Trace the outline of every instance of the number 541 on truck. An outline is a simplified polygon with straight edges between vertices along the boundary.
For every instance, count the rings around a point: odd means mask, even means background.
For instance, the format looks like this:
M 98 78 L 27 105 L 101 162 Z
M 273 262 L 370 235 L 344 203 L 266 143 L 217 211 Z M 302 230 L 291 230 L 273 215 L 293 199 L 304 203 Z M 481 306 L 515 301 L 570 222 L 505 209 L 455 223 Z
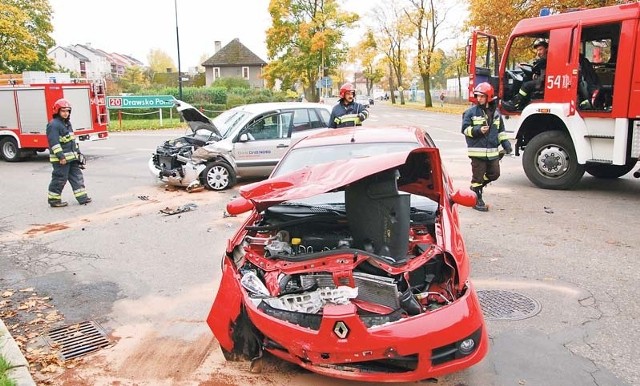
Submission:
M 36 82 L 31 82 L 25 76 L 25 80 L 5 79 L 0 86 L 0 156 L 6 161 L 12 162 L 22 160 L 48 148 L 48 143 L 46 135 L 46 128 L 48 121 L 52 119 L 52 107 L 55 101 L 61 98 L 68 100 L 72 106 L 72 113 L 71 118 L 76 138 L 81 141 L 107 139 L 108 135 L 107 127 L 108 121 L 107 111 L 105 103 L 105 85 L 103 80 L 89 81 L 85 80 L 79 81 L 68 80 L 63 83 L 51 82 L 41 79 Z
M 597 178 L 610 179 L 621 177 L 634 169 L 640 155 L 640 2 L 621 5 L 546 15 L 519 21 L 508 38 L 501 59 L 498 55 L 497 38 L 491 34 L 478 31 L 474 32 L 467 48 L 467 60 L 469 75 L 469 100 L 474 101 L 473 88 L 481 82 L 489 82 L 498 92 L 500 110 L 504 117 L 505 128 L 515 139 L 516 156 L 522 154 L 523 169 L 530 181 L 539 187 L 547 189 L 571 189 L 581 179 L 585 172 Z M 531 66 L 522 62 L 531 59 L 533 46 L 542 41 L 546 44 L 546 68 L 537 75 L 541 77 L 533 91 L 523 91 L 523 84 L 536 78 Z M 527 102 L 516 109 L 508 108 L 510 100 L 523 100 L 524 94 Z M 633 176 L 640 177 L 640 171 L 636 171 Z

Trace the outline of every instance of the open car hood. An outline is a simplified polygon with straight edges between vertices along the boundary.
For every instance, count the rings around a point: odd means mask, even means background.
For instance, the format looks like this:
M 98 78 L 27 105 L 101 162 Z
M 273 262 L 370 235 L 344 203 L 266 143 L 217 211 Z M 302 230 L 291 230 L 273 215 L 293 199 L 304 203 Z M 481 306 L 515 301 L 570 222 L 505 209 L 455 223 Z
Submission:
M 339 189 L 347 185 L 369 176 L 391 169 L 396 169 L 400 172 L 397 181 L 398 189 L 405 192 L 425 196 L 441 204 L 443 196 L 443 179 L 440 155 L 438 148 L 420 148 L 410 151 L 405 151 L 375 156 L 342 160 L 310 166 L 281 176 L 243 186 L 240 190 L 240 195 L 251 202 L 258 212 L 285 201 L 298 200 Z
M 181 115 L 183 119 L 187 122 L 192 131 L 194 132 L 198 129 L 202 128 L 206 128 L 212 131 L 220 137 L 220 133 L 213 123 L 213 121 L 205 115 L 199 110 L 191 105 L 185 102 L 179 100 L 175 100 L 175 104 L 176 108 Z M 204 126 L 200 123 L 208 124 Z

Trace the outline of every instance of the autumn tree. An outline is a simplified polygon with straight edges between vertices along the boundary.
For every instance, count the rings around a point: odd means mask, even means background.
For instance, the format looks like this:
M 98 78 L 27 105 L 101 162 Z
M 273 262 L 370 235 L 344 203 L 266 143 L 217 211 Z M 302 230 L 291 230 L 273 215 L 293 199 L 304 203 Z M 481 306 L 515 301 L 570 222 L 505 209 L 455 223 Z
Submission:
M 440 62 L 441 55 L 435 54 L 436 47 L 445 39 L 440 37 L 448 13 L 452 7 L 435 0 L 410 0 L 411 7 L 404 10 L 407 19 L 415 29 L 415 38 L 417 45 L 417 51 L 416 62 L 423 85 L 425 93 L 425 107 L 432 107 L 432 101 L 430 91 L 431 87 L 430 82 L 432 72 L 437 72 Z
M 363 69 L 362 74 L 366 81 L 367 94 L 372 95 L 373 86 L 379 82 L 384 77 L 384 72 L 379 65 L 379 59 L 378 61 L 379 52 L 373 31 L 369 29 L 365 34 L 362 40 L 357 43 L 355 47 L 351 50 L 351 54 L 354 58 L 358 58 Z
M 385 56 L 389 67 L 390 79 L 391 97 L 392 103 L 395 103 L 394 86 L 400 91 L 400 104 L 405 105 L 403 89 L 404 85 L 404 77 L 407 70 L 407 45 L 412 36 L 412 26 L 404 21 L 404 13 L 403 9 L 399 7 L 397 2 L 393 2 L 377 8 L 373 11 L 377 23 L 379 40 L 378 45 L 381 51 Z
M 292 89 L 296 83 L 302 86 L 306 98 L 311 101 L 319 101 L 319 94 L 316 83 L 321 76 L 328 75 L 344 62 L 348 49 L 343 40 L 345 31 L 358 20 L 358 14 L 341 12 L 335 0 L 270 0 L 269 11 L 272 18 L 272 25 L 267 31 L 267 52 L 270 63 L 264 68 L 264 75 L 268 86 L 272 87 L 278 79 L 283 89 Z
M 149 64 L 149 68 L 155 73 L 175 72 L 177 68 L 171 56 L 162 50 L 157 48 L 155 49 L 151 49 L 147 56 L 147 59 Z
M 0 73 L 19 73 L 23 71 L 51 71 L 55 65 L 47 56 L 48 50 L 54 46 L 55 42 L 49 35 L 53 30 L 51 22 L 51 8 L 47 0 L 0 0 Z

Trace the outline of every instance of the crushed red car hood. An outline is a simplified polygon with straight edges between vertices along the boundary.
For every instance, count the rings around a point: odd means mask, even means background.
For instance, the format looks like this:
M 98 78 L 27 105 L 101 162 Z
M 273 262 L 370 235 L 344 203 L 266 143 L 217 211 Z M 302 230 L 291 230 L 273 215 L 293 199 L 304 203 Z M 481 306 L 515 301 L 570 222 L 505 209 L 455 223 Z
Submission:
M 286 201 L 297 200 L 340 189 L 349 184 L 371 175 L 393 168 L 400 168 L 401 176 L 398 182 L 398 188 L 405 192 L 425 196 L 441 204 L 441 200 L 443 196 L 443 180 L 439 150 L 435 148 L 419 148 L 411 151 L 398 152 L 375 156 L 342 160 L 311 166 L 277 177 L 243 186 L 240 190 L 240 195 L 246 199 L 251 201 L 257 210 L 261 211 L 271 206 Z

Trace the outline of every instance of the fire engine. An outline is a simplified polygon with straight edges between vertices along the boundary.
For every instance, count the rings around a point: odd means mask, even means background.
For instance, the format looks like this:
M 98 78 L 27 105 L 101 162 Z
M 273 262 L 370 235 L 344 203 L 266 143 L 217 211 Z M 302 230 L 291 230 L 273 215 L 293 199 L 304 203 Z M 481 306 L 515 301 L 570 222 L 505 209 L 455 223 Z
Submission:
M 492 84 L 500 99 L 498 106 L 504 117 L 505 127 L 515 141 L 516 156 L 522 154 L 523 169 L 530 181 L 540 188 L 551 189 L 570 189 L 581 179 L 585 172 L 597 178 L 612 179 L 625 175 L 635 167 L 640 154 L 640 40 L 640 2 L 621 5 L 546 15 L 519 21 L 511 33 L 499 62 L 497 38 L 493 35 L 477 31 L 473 33 L 467 48 L 467 60 L 469 75 L 469 100 L 473 102 L 473 87 L 484 81 Z M 517 111 L 506 111 L 504 103 L 518 94 L 521 85 L 531 78 L 531 66 L 523 63 L 525 55 L 531 60 L 533 43 L 540 39 L 547 43 L 546 69 L 542 74 L 538 88 L 530 96 L 530 102 Z M 634 173 L 635 178 L 640 177 L 640 170 Z
M 71 118 L 76 138 L 81 141 L 108 139 L 107 125 L 108 117 L 105 102 L 105 85 L 104 80 L 97 80 L 93 81 L 83 80 L 65 79 L 63 83 L 56 82 L 55 79 L 39 79 L 32 82 L 27 78 L 8 78 L 4 76 L 0 85 L 0 156 L 6 161 L 12 162 L 21 160 L 34 155 L 38 152 L 47 150 L 48 144 L 46 133 L 47 122 L 52 119 L 52 107 L 55 101 L 61 98 L 67 99 L 72 104 L 72 114 Z

